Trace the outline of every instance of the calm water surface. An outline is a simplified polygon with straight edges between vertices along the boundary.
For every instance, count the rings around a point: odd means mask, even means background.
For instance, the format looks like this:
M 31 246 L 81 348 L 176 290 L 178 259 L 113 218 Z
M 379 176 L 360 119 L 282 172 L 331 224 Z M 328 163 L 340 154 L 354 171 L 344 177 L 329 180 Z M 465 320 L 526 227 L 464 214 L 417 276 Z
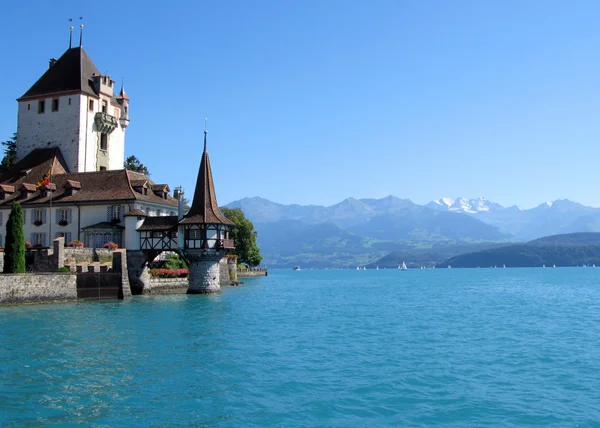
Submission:
M 220 296 L 140 296 L 127 301 L 0 307 L 0 426 L 76 425 L 99 426 L 361 426 L 600 426 L 600 268 L 533 269 L 489 269 L 341 271 L 274 271 L 270 277 L 248 280 L 243 287 L 226 288 Z

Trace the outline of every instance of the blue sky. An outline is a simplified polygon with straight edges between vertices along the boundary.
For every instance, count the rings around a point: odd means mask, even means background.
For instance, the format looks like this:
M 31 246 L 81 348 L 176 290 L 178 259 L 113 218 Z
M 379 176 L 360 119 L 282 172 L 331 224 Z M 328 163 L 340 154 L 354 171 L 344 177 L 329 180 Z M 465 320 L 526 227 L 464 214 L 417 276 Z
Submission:
M 204 117 L 208 115 L 209 151 L 220 204 L 249 196 L 260 196 L 280 203 L 333 204 L 347 197 L 382 197 L 391 194 L 422 203 L 444 196 L 484 196 L 500 204 L 532 207 L 544 201 L 565 198 L 600 207 L 598 155 L 600 138 L 600 1 L 429 0 L 354 2 L 333 0 L 311 1 L 259 1 L 167 2 L 112 2 L 14 2 L 2 6 L 0 32 L 2 63 L 0 70 L 0 140 L 8 139 L 16 129 L 17 99 L 44 73 L 49 57 L 59 57 L 68 46 L 68 18 L 84 16 L 84 46 L 101 72 L 108 72 L 118 83 L 123 77 L 130 100 L 131 123 L 126 135 L 126 155 L 134 154 L 150 168 L 152 180 L 193 190 L 201 153 Z

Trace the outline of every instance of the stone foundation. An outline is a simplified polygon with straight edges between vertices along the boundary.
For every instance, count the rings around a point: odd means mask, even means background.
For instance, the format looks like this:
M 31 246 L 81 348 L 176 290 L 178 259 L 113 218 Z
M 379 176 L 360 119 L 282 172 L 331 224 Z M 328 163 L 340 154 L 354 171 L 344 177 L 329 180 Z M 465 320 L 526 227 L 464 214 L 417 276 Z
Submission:
M 186 257 L 189 262 L 189 283 L 188 294 L 213 294 L 221 292 L 220 283 L 219 262 L 224 254 L 207 254 L 203 251 L 199 250 L 187 250 Z
M 127 263 L 128 278 L 132 294 L 143 294 L 149 292 L 150 282 L 150 276 L 148 266 L 148 255 L 143 252 L 145 251 L 137 250 L 129 250 L 126 257 Z
M 189 283 L 187 278 L 159 278 L 151 277 L 149 284 L 149 290 L 150 294 L 184 294 L 188 292 Z

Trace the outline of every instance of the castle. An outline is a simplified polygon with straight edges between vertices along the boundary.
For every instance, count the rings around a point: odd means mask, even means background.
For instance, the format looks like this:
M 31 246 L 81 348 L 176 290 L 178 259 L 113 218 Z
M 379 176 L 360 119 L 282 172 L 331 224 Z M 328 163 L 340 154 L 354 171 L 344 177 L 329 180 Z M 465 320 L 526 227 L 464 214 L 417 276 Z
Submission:
M 55 238 L 63 237 L 66 245 L 75 243 L 98 249 L 112 242 L 130 251 L 132 260 L 137 258 L 129 274 L 132 284 L 143 288 L 147 263 L 163 251 L 178 251 L 190 261 L 190 293 L 219 292 L 218 273 L 218 260 L 234 247 L 229 237 L 229 229 L 233 225 L 218 209 L 206 145 L 206 130 L 204 136 L 204 147 L 191 209 L 184 217 L 181 191 L 175 191 L 172 197 L 169 185 L 155 183 L 143 174 L 123 169 L 126 130 L 130 122 L 129 99 L 123 87 L 115 96 L 115 83 L 110 76 L 101 74 L 80 43 L 79 47 L 71 47 L 57 60 L 51 59 L 47 70 L 18 100 L 17 162 L 10 170 L 0 176 L 0 247 L 4 247 L 5 227 L 13 201 L 17 201 L 23 206 L 25 238 L 34 247 L 49 248 Z

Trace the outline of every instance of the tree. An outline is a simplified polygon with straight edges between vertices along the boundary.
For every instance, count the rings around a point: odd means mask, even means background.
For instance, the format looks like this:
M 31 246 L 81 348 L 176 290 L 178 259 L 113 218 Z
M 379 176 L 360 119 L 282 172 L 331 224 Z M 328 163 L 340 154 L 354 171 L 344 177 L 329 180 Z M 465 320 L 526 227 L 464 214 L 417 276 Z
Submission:
M 239 208 L 232 209 L 224 207 L 220 209 L 225 216 L 235 224 L 230 234 L 230 238 L 234 240 L 236 249 L 235 252 L 238 256 L 238 261 L 251 267 L 258 266 L 262 261 L 262 256 L 256 241 L 256 234 L 253 223 L 245 217 L 243 211 Z
M 4 259 L 4 273 L 26 273 L 25 252 L 25 243 L 23 221 L 23 214 L 21 206 L 18 202 L 13 202 L 12 208 L 8 220 L 6 227 L 6 237 Z
M 4 147 L 4 156 L 0 164 L 0 173 L 7 172 L 16 162 L 17 139 L 17 135 L 18 134 L 14 133 L 12 138 L 8 140 L 1 143 Z
M 134 155 L 128 157 L 124 163 L 124 169 L 144 174 L 148 176 L 150 175 L 150 174 L 146 166 L 139 161 Z

